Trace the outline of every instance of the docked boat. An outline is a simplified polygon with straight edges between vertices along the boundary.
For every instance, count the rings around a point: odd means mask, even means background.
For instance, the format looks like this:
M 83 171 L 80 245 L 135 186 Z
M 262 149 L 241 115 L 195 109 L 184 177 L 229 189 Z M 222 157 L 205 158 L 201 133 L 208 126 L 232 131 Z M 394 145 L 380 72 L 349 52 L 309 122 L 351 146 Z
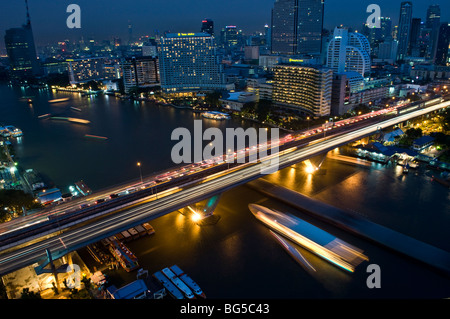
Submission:
M 209 119 L 221 120 L 230 119 L 230 116 L 226 113 L 224 113 L 216 111 L 207 111 L 202 113 L 202 116 Z
M 10 132 L 9 131 L 6 127 L 2 126 L 0 126 L 0 134 L 4 137 L 8 137 L 10 136 Z
M 154 278 L 163 285 L 168 292 L 173 298 L 178 299 L 184 299 L 184 295 L 167 277 L 163 275 L 162 271 L 158 271 L 153 274 Z
M 287 213 L 283 213 L 255 204 L 249 204 L 249 208 L 255 217 L 271 229 L 297 244 L 307 249 L 313 253 L 339 267 L 350 272 L 354 272 L 355 268 L 363 261 L 369 258 L 363 254 L 361 250 L 317 227 L 293 215 Z
M 161 271 L 188 299 L 195 299 L 195 295 L 194 294 L 188 286 L 179 278 L 167 267 L 161 270 Z
M 182 271 L 181 268 L 176 265 L 174 265 L 170 267 L 170 268 L 174 274 L 182 280 L 196 295 L 202 298 L 206 298 L 205 294 L 196 282 L 190 278 L 187 274 Z
M 5 128 L 9 133 L 10 136 L 14 137 L 18 137 L 23 136 L 23 132 L 19 129 L 13 126 L 9 125 L 10 126 L 5 126 Z
M 112 238 L 114 239 L 110 242 L 109 249 L 112 254 L 126 271 L 129 272 L 138 268 L 139 266 L 137 258 L 125 245 L 115 238 Z

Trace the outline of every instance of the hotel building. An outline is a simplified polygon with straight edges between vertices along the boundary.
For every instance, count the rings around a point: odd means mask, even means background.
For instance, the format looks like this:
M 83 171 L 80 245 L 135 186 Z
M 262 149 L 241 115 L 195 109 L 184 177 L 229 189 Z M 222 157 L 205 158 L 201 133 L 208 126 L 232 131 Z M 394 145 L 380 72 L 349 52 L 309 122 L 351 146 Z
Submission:
M 279 107 L 295 110 L 302 115 L 312 115 L 316 117 L 326 116 L 330 115 L 331 107 L 332 79 L 333 71 L 329 69 L 292 64 L 286 64 L 282 65 L 278 65 L 274 67 L 274 74 L 272 96 L 273 102 Z

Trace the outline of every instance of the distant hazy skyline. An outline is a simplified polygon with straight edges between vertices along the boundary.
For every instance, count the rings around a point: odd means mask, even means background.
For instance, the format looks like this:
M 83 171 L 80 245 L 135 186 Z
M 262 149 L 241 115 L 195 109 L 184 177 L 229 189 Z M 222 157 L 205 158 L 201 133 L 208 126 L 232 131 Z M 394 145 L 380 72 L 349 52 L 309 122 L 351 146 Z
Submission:
M 28 0 L 31 18 L 36 45 L 40 46 L 67 39 L 74 40 L 84 36 L 85 38 L 92 37 L 96 40 L 110 39 L 115 36 L 119 36 L 125 42 L 128 38 L 128 24 L 131 23 L 134 37 L 142 35 L 153 35 L 157 29 L 161 33 L 169 30 L 175 32 L 199 32 L 202 19 L 209 18 L 214 21 L 216 34 L 226 25 L 235 25 L 247 35 L 257 31 L 264 31 L 264 24 L 271 24 L 271 11 L 275 0 L 125 0 Z M 395 0 L 325 0 L 324 28 L 332 29 L 336 26 L 342 24 L 360 29 L 370 14 L 365 11 L 369 4 L 378 4 L 381 9 L 381 15 L 391 17 L 395 26 L 398 22 L 399 10 L 401 1 Z M 0 52 L 5 55 L 4 40 L 5 29 L 20 27 L 26 20 L 25 0 L 16 0 L 2 3 L 2 15 L 0 21 Z M 413 0 L 413 17 L 425 19 L 427 7 L 431 4 L 439 4 L 441 8 L 441 22 L 450 21 L 450 1 L 446 0 Z M 81 29 L 69 29 L 66 25 L 66 20 L 69 15 L 66 11 L 67 6 L 72 3 L 77 4 L 81 7 Z

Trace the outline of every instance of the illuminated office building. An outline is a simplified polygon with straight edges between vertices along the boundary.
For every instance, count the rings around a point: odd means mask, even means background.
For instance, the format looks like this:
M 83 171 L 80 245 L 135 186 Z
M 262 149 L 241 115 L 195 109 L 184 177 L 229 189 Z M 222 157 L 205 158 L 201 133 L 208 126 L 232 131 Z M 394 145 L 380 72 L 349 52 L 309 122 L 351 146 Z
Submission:
M 27 3 L 26 2 L 27 20 L 27 23 L 20 28 L 13 28 L 6 30 L 4 38 L 7 54 L 10 62 L 11 76 L 13 80 L 23 80 L 29 77 L 40 75 L 40 67 L 36 52 L 34 40 Z
M 212 20 L 208 19 L 203 19 L 202 22 L 201 33 L 207 33 L 211 35 L 214 35 L 214 22 Z
M 411 32 L 412 16 L 412 2 L 406 1 L 401 3 L 400 12 L 398 32 L 397 39 L 398 41 L 397 60 L 403 60 L 407 55 L 409 50 L 410 36 Z
M 302 55 L 316 55 L 321 53 L 324 6 L 324 0 L 276 0 L 272 11 L 271 46 L 273 54 Z

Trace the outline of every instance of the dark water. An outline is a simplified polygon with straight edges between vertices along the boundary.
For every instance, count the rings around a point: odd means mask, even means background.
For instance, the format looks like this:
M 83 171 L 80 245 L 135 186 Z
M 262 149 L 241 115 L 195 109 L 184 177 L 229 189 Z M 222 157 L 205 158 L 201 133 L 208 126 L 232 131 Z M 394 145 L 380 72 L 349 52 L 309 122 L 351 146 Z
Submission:
M 246 186 L 241 186 L 223 194 L 215 213 L 220 219 L 215 225 L 199 226 L 180 213 L 174 212 L 150 222 L 156 231 L 154 235 L 131 242 L 127 244 L 137 256 L 141 266 L 151 273 L 176 263 L 199 283 L 209 298 L 437 298 L 450 297 L 450 280 L 431 269 L 382 247 L 315 220 L 275 200 L 267 198 Z M 144 174 L 170 167 L 171 131 L 178 126 L 190 127 L 192 120 L 199 117 L 191 112 L 144 103 L 134 103 L 109 97 L 83 98 L 70 94 L 32 93 L 1 86 L 0 122 L 6 125 L 14 125 L 24 130 L 24 136 L 17 149 L 20 165 L 46 173 L 60 188 L 82 178 L 93 188 L 97 189 L 139 177 L 136 162 L 141 160 Z M 282 185 L 343 209 L 350 210 L 373 221 L 443 249 L 450 251 L 450 236 L 447 229 L 450 224 L 450 195 L 448 189 L 430 180 L 431 172 L 423 168 L 404 176 L 397 167 L 374 164 L 362 166 L 326 158 L 319 173 L 312 175 L 305 174 L 302 163 L 265 177 L 269 181 Z M 256 203 L 298 215 L 363 250 L 370 260 L 357 267 L 355 273 L 346 273 L 304 250 L 300 250 L 317 271 L 313 274 L 307 273 L 277 243 L 264 225 L 255 219 L 248 209 L 248 203 Z M 55 113 L 91 120 L 91 124 L 87 126 L 37 119 L 38 114 Z M 381 267 L 381 289 L 369 289 L 366 284 L 367 265 L 373 263 Z M 136 274 L 119 270 L 109 273 L 118 287 L 135 279 Z M 204 120 L 205 125 L 224 127 L 247 127 L 252 125 L 234 121 L 216 122 Z M 71 95 L 71 102 L 49 106 L 47 100 Z M 24 95 L 37 95 L 32 108 L 18 98 Z M 107 141 L 86 140 L 84 134 L 107 136 Z M 81 108 L 82 112 L 72 111 L 69 106 Z M 82 254 L 90 264 L 89 256 Z
M 178 142 L 170 140 L 174 128 L 184 127 L 193 132 L 194 120 L 202 120 L 202 128 L 217 127 L 223 131 L 227 128 L 247 127 L 257 127 L 252 123 L 236 120 L 218 121 L 206 119 L 191 111 L 156 105 L 149 102 L 141 102 L 123 101 L 111 96 L 83 97 L 77 93 L 68 93 L 15 88 L 0 85 L 1 104 L 0 109 L 0 124 L 17 126 L 25 134 L 16 148 L 19 165 L 25 169 L 32 168 L 44 174 L 63 190 L 78 180 L 83 179 L 91 189 L 96 190 L 127 181 L 140 178 L 140 174 L 137 162 L 141 163 L 142 174 L 145 175 L 172 167 L 171 149 Z M 40 118 L 38 116 L 49 113 L 54 116 L 71 117 L 89 120 L 89 125 Z M 48 100 L 70 97 L 70 101 L 50 104 Z M 109 140 L 88 139 L 85 134 L 107 137 Z M 25 100 L 19 100 L 23 96 L 33 96 L 33 103 L 30 107 Z M 81 109 L 81 112 L 71 108 Z

